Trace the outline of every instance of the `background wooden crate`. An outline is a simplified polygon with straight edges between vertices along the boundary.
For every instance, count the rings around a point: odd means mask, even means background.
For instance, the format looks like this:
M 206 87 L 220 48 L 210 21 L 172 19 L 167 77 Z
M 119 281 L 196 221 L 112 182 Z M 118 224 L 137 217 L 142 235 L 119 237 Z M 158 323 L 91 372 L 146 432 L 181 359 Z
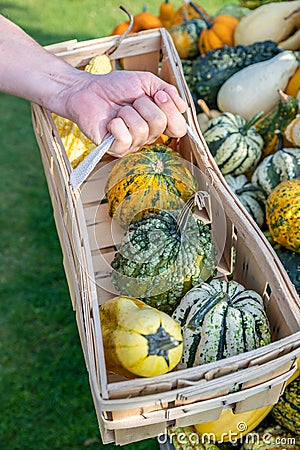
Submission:
M 262 348 L 220 361 L 193 368 L 174 371 L 158 377 L 128 380 L 107 372 L 105 365 L 98 306 L 116 294 L 110 280 L 110 263 L 114 254 L 115 244 L 122 238 L 122 232 L 109 218 L 106 204 L 101 202 L 105 195 L 104 188 L 107 176 L 114 162 L 113 158 L 106 154 L 78 192 L 73 192 L 69 182 L 71 167 L 64 148 L 50 112 L 36 105 L 32 105 L 33 126 L 39 146 L 52 202 L 55 220 L 64 258 L 64 265 L 83 350 L 103 443 L 114 442 L 121 444 L 136 441 L 163 433 L 167 425 L 183 426 L 217 419 L 225 407 L 231 407 L 237 413 L 276 403 L 287 380 L 296 369 L 295 361 L 300 354 L 300 333 L 299 298 L 281 263 L 260 230 L 229 189 L 209 152 L 198 125 L 192 100 L 181 70 L 181 64 L 170 37 L 165 29 L 143 32 L 127 37 L 111 56 L 113 68 L 121 57 L 126 70 L 149 70 L 176 86 L 188 105 L 186 120 L 199 137 L 201 145 L 196 144 L 188 135 L 179 141 L 178 151 L 196 170 L 196 175 L 201 189 L 209 192 L 210 196 L 201 216 L 211 227 L 219 252 L 218 277 L 225 277 L 232 272 L 233 257 L 235 251 L 234 278 L 247 288 L 256 290 L 263 296 L 272 331 L 272 343 Z M 115 38 L 110 37 L 83 42 L 70 41 L 52 46 L 48 49 L 75 66 L 82 67 L 94 56 L 105 52 L 115 43 Z

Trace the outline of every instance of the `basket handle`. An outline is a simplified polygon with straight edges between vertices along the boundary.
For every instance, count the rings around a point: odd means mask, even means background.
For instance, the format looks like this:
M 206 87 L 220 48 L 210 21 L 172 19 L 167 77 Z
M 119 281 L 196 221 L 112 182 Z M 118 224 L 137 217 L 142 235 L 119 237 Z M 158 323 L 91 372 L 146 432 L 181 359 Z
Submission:
M 114 141 L 114 136 L 110 134 L 102 141 L 102 143 L 91 151 L 78 165 L 70 174 L 70 183 L 74 190 L 77 190 L 87 178 L 94 168 L 104 155 L 109 149 Z

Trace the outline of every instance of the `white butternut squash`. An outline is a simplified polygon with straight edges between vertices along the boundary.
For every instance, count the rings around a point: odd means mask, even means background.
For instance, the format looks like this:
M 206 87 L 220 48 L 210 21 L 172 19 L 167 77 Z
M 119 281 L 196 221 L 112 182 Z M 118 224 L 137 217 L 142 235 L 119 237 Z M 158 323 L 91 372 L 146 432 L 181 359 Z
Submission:
M 261 111 L 265 113 L 269 112 L 275 106 L 279 100 L 278 90 L 284 91 L 287 84 L 290 78 L 295 72 L 299 65 L 296 55 L 291 51 L 285 50 L 269 60 L 253 64 L 242 69 L 229 78 L 221 87 L 218 93 L 217 98 L 218 110 L 225 112 L 230 112 L 241 116 L 248 120 Z
M 300 0 L 277 2 L 268 3 L 258 7 L 249 14 L 241 18 L 239 23 L 235 30 L 234 37 L 234 45 L 247 45 L 266 40 L 271 40 L 279 44 L 283 43 L 282 48 L 293 50 L 298 50 L 297 44 L 299 44 L 299 35 L 298 31 L 300 27 Z

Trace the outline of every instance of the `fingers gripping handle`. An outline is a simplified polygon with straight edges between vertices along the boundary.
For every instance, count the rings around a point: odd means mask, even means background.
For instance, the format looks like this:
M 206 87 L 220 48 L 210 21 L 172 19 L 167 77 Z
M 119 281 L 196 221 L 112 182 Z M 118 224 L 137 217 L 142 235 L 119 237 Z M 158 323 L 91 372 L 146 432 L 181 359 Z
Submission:
M 103 141 L 100 145 L 93 149 L 78 165 L 70 174 L 70 183 L 73 189 L 77 190 L 87 178 L 92 171 L 103 156 L 109 149 L 114 141 L 114 138 L 110 133 Z
M 103 156 L 109 149 L 114 141 L 114 138 L 110 133 L 103 141 L 100 145 L 93 149 L 78 165 L 70 174 L 70 183 L 74 190 L 77 190 L 87 178 L 92 171 Z M 188 124 L 187 131 L 189 136 L 193 139 L 196 144 L 202 146 L 199 138 L 194 132 Z

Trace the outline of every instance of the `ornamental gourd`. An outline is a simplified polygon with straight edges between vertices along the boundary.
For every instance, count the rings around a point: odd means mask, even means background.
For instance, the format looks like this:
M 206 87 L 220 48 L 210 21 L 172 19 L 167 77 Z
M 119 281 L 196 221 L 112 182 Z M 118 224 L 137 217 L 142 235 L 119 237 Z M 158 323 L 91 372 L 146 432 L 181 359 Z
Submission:
M 142 11 L 134 16 L 134 22 L 132 30 L 132 32 L 137 32 L 150 29 L 160 28 L 163 26 L 160 20 L 156 15 L 149 12 L 145 10 Z
M 272 405 L 263 407 L 253 410 L 241 413 L 233 413 L 232 409 L 224 409 L 218 419 L 216 420 L 194 425 L 196 431 L 203 435 L 215 436 L 216 441 L 222 441 L 227 442 L 231 440 L 233 435 L 236 441 L 242 438 L 242 436 L 255 429 L 270 412 L 272 409 Z M 245 426 L 241 428 L 241 424 L 245 424 Z
M 208 279 L 215 273 L 216 265 L 216 248 L 212 238 L 210 228 L 191 214 L 195 199 L 192 197 L 181 211 L 162 211 L 144 216 L 131 224 L 119 246 L 111 265 L 113 269 L 111 279 L 114 286 L 121 295 L 133 296 L 139 298 L 151 306 L 171 314 L 184 294 L 193 286 L 204 280 Z
M 280 132 L 283 133 L 291 121 L 296 117 L 298 110 L 298 103 L 295 98 L 287 94 L 281 90 L 278 91 L 279 97 L 279 101 L 273 109 L 256 122 L 255 127 L 264 140 L 264 145 L 262 151 L 262 159 L 268 155 L 275 152 L 278 148 L 278 142 L 280 139 Z
M 263 144 L 263 139 L 254 127 L 255 122 L 260 116 L 260 114 L 256 115 L 248 122 L 242 117 L 228 112 L 224 112 L 209 121 L 206 127 L 203 131 L 203 135 L 211 153 L 223 175 L 231 174 L 236 175 L 244 174 L 255 167 L 261 157 Z
M 212 21 L 208 21 L 207 24 L 206 29 L 203 30 L 199 37 L 198 45 L 200 54 L 206 54 L 209 50 L 222 47 L 225 45 L 232 46 L 234 45 L 234 33 L 235 29 L 239 22 L 237 18 L 231 15 L 227 14 L 220 14 L 212 19 Z
M 188 59 L 195 58 L 199 53 L 198 44 L 198 40 L 201 33 L 206 27 L 206 25 L 204 21 L 195 17 L 194 19 L 184 21 L 182 24 L 172 26 L 169 30 L 171 36 L 178 54 L 181 59 Z
M 235 73 L 243 68 L 255 63 L 268 60 L 277 55 L 280 51 L 277 45 L 271 41 L 266 41 L 257 43 L 247 46 L 231 46 L 225 45 L 219 48 L 211 50 L 205 54 L 197 56 L 187 67 L 186 60 L 183 66 L 184 74 L 192 94 L 194 98 L 204 100 L 210 108 L 217 109 L 217 95 L 220 88 L 224 83 L 228 79 Z
M 236 45 L 246 45 L 268 39 L 278 43 L 280 47 L 284 49 L 295 50 L 299 50 L 300 37 L 299 28 L 300 4 L 300 0 L 284 1 L 265 4 L 260 6 L 250 13 L 241 19 L 235 31 L 234 37 Z
M 262 189 L 266 196 L 270 195 L 271 193 L 280 182 L 289 180 L 290 179 L 300 178 L 300 148 L 283 148 L 283 139 L 280 132 L 278 136 L 279 139 L 278 148 L 276 152 L 267 156 L 258 164 L 253 173 L 251 178 L 251 182 Z
M 225 45 L 232 46 L 234 45 L 234 31 L 240 21 L 234 16 L 227 14 L 220 14 L 212 18 L 208 18 L 193 2 L 189 2 L 192 7 L 197 11 L 206 24 L 206 28 L 202 31 L 199 37 L 198 45 L 200 54 L 206 54 L 210 50 L 222 47 Z
M 183 340 L 183 354 L 180 367 L 191 367 L 219 360 L 255 349 L 270 343 L 271 338 L 270 327 L 261 296 L 253 290 L 247 289 L 241 284 L 233 280 L 229 281 L 214 279 L 209 283 L 201 283 L 189 291 L 182 299 L 172 316 L 182 326 Z
M 149 212 L 153 212 L 165 209 L 176 209 L 182 207 L 187 200 L 197 191 L 197 181 L 189 169 L 188 162 L 184 159 L 175 151 L 164 144 L 155 144 L 142 146 L 136 153 L 130 153 L 122 158 L 117 160 L 107 179 L 105 190 L 108 203 L 109 215 L 117 220 L 122 227 L 126 229 L 130 222 Z
M 177 365 L 181 357 L 183 347 L 181 329 L 178 323 L 166 314 L 147 305 L 138 299 L 118 296 L 106 301 L 99 309 L 104 350 L 107 369 L 117 374 L 131 378 L 135 375 L 145 377 L 160 375 L 170 371 Z
M 129 29 L 128 34 L 130 34 L 141 31 L 150 29 L 161 28 L 163 25 L 160 19 L 155 15 L 149 12 L 144 8 L 143 11 L 137 14 L 133 18 L 133 23 L 131 27 L 130 20 L 125 21 L 121 22 L 115 26 L 110 35 L 120 35 L 124 33 L 130 26 L 130 31 Z
M 287 140 L 295 146 L 300 148 L 300 115 L 297 115 L 288 125 L 284 133 Z
M 299 296 L 300 296 L 300 253 L 295 252 L 288 249 L 280 245 L 274 246 L 274 248 L 286 271 Z
M 279 100 L 279 90 L 284 91 L 289 79 L 294 73 L 298 67 L 299 63 L 294 51 L 284 51 L 270 59 L 250 65 L 237 72 L 225 81 L 218 92 L 217 99 L 218 109 L 222 111 L 238 114 L 248 120 L 259 111 L 262 111 L 266 114 L 275 107 Z
M 266 206 L 266 221 L 273 240 L 279 244 L 291 250 L 300 253 L 300 178 L 283 181 L 275 187 L 267 199 Z
M 265 205 L 267 197 L 261 187 L 254 184 L 247 179 L 246 175 L 239 175 L 235 177 L 231 175 L 226 175 L 225 179 L 230 188 L 240 201 L 247 211 L 255 221 L 261 228 L 265 221 Z
M 225 14 L 230 15 L 235 17 L 239 20 L 243 17 L 251 12 L 248 8 L 244 7 L 239 4 L 235 3 L 227 3 L 220 7 L 217 11 L 214 16 Z
M 239 0 L 239 4 L 246 8 L 250 10 L 255 9 L 263 5 L 263 4 L 267 4 L 271 2 L 270 0 Z M 288 0 L 272 0 L 272 3 L 284 1 L 290 1 Z
M 181 24 L 186 20 L 190 20 L 195 18 L 202 19 L 202 17 L 199 11 L 207 17 L 209 18 L 211 17 L 203 7 L 203 6 L 197 3 L 193 4 L 197 6 L 197 11 L 191 4 L 191 2 L 184 2 L 175 12 L 175 13 L 173 17 L 172 25 L 177 25 Z
M 272 409 L 271 414 L 274 419 L 278 424 L 297 435 L 300 436 L 300 375 L 297 378 L 287 385 L 283 393 L 280 397 L 277 403 Z
M 164 0 L 160 5 L 159 9 L 159 13 L 158 17 L 162 24 L 162 26 L 168 29 L 172 26 L 175 13 L 174 5 L 168 0 Z
M 285 90 L 286 94 L 293 96 L 296 99 L 297 96 L 300 88 L 300 67 L 298 67 L 292 76 L 289 80 Z

